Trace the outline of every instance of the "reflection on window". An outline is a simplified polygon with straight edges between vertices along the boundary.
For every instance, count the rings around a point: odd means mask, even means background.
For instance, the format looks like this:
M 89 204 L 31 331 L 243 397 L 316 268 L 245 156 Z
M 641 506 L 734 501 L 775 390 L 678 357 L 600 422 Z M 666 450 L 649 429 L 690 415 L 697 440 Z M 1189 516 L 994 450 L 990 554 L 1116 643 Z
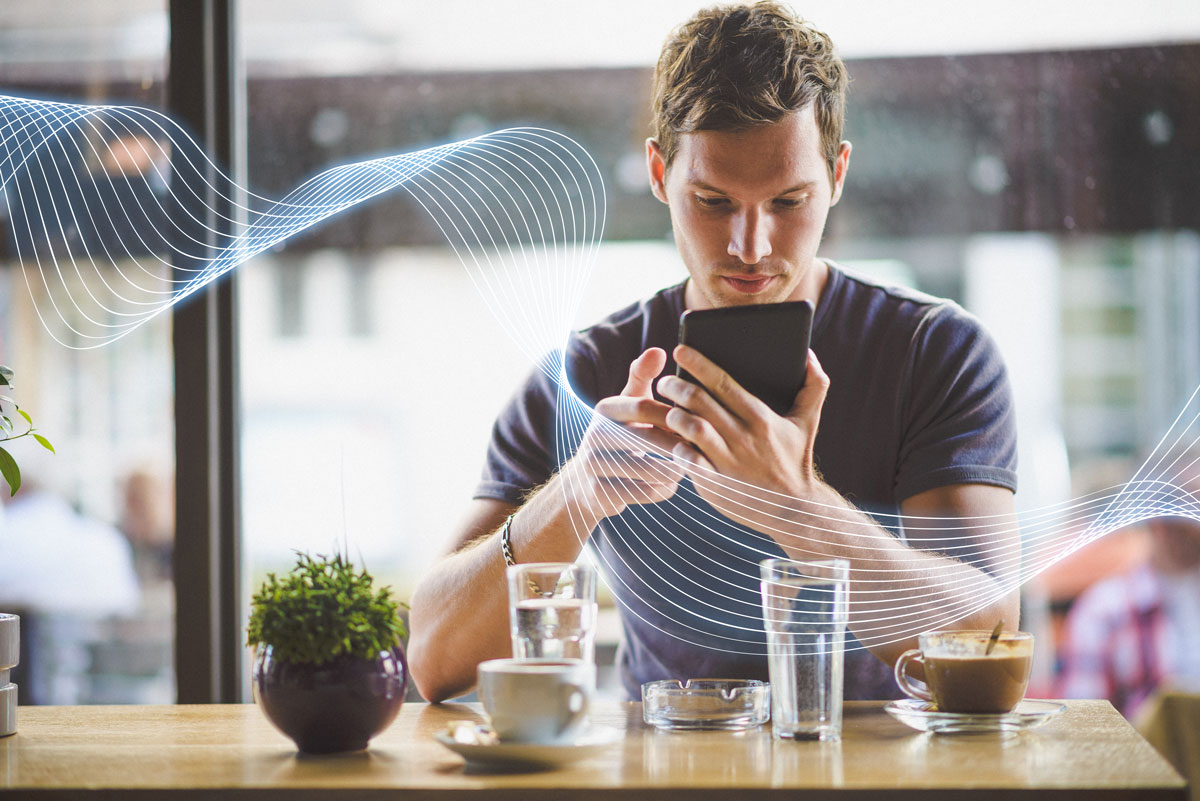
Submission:
M 374 334 L 375 330 L 373 307 L 370 302 L 373 283 L 373 267 L 368 258 L 360 255 L 351 261 L 347 273 L 347 294 L 348 298 L 347 311 L 350 335 L 357 337 L 368 337 Z
M 0 506 L 0 610 L 22 615 L 21 663 L 12 679 L 20 686 L 20 703 L 171 703 L 175 697 L 172 657 L 174 593 L 170 563 L 174 535 L 173 372 L 169 315 L 161 315 L 119 342 L 96 350 L 73 350 L 50 339 L 35 310 L 47 300 L 34 280 L 38 264 L 51 265 L 67 251 L 125 253 L 119 244 L 147 243 L 147 252 L 164 250 L 150 235 L 157 226 L 137 226 L 120 214 L 107 226 L 79 217 L 32 232 L 26 214 L 62 202 L 43 181 L 17 175 L 0 194 L 0 361 L 16 369 L 16 399 L 33 412 L 39 428 L 54 442 L 57 455 L 13 447 L 25 475 L 24 487 Z M 162 107 L 166 41 L 166 9 L 162 0 L 143 0 L 114 4 L 48 1 L 5 5 L 1 42 L 5 95 Z M 140 177 L 155 177 L 160 148 L 145 136 L 133 135 L 64 144 L 63 152 L 80 154 L 75 163 L 59 163 L 100 196 L 93 199 L 107 208 L 136 203 L 148 210 L 167 187 Z M 133 263 L 124 256 L 98 274 L 111 282 L 116 269 L 130 269 Z
M 1101 475 L 1122 482 L 1200 380 L 1200 254 L 1195 94 L 1200 46 L 1185 44 L 1046 51 L 1015 43 L 1007 53 L 942 55 L 944 40 L 925 56 L 853 58 L 847 135 L 855 144 L 846 192 L 831 216 L 822 253 L 875 277 L 955 299 L 984 319 L 1005 352 L 1018 395 L 1022 508 L 1029 510 L 1100 488 Z M 488 309 L 425 210 L 400 191 L 354 209 L 244 269 L 241 301 L 247 582 L 288 563 L 291 548 L 331 549 L 346 531 L 352 547 L 405 596 L 425 565 L 436 556 L 474 487 L 491 421 L 531 364 L 497 333 Z M 577 323 L 580 327 L 684 277 L 663 206 L 651 196 L 642 173 L 649 125 L 649 67 L 673 14 L 639 56 L 605 68 L 546 46 L 510 47 L 512 64 L 472 52 L 471 40 L 438 41 L 437 69 L 421 68 L 422 32 L 386 48 L 388 26 L 377 35 L 352 11 L 326 31 L 312 21 L 286 39 L 266 36 L 275 19 L 260 6 L 243 6 L 249 101 L 248 162 L 255 191 L 283 193 L 322 168 L 385 153 L 404 152 L 512 125 L 542 125 L 575 137 L 594 155 L 605 178 L 608 201 L 605 237 Z M 268 331 L 253 320 L 254 308 L 279 307 L 279 326 Z M 604 7 L 594 6 L 590 24 L 605 31 Z M 1038 623 L 1039 601 L 1030 596 L 1031 627 Z M 358 59 L 338 61 L 334 41 Z M 260 277 L 271 264 L 277 281 Z
M 276 265 L 277 291 L 277 328 L 279 336 L 287 338 L 299 337 L 304 331 L 304 288 L 305 270 L 303 264 L 285 262 Z

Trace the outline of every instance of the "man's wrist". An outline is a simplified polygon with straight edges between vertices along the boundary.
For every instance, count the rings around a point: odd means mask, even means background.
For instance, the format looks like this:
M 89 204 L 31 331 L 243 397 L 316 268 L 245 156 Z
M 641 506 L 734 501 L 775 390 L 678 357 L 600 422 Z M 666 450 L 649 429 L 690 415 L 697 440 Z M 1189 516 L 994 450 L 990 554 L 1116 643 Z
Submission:
M 513 553 L 510 539 L 512 522 L 516 515 L 513 513 L 508 516 L 501 529 L 500 542 L 502 554 L 505 560 L 506 566 L 510 567 L 515 566 L 517 562 Z
M 574 483 L 583 479 L 579 476 L 568 476 L 566 469 L 556 474 L 552 481 L 548 483 L 538 495 L 537 500 L 544 500 L 541 496 L 548 492 L 553 492 L 555 500 L 559 502 L 557 511 L 564 516 L 578 535 L 581 528 L 585 536 L 589 536 L 602 520 L 611 515 L 603 509 L 594 508 L 594 505 L 571 491 Z
M 812 483 L 812 490 L 800 501 L 793 503 L 789 517 L 795 534 L 802 537 L 801 542 L 819 541 L 829 548 L 832 555 L 849 559 L 854 563 L 883 564 L 896 557 L 905 555 L 909 549 L 873 517 L 862 510 L 818 476 Z M 786 552 L 788 546 L 781 542 Z M 804 547 L 811 550 L 811 544 Z
M 524 505 L 509 515 L 498 529 L 501 554 L 504 559 L 506 567 L 527 562 L 573 560 L 575 556 L 561 553 L 564 546 L 575 549 L 586 540 L 605 515 L 591 510 L 572 499 L 561 482 L 563 478 L 561 473 L 531 493 Z M 568 536 L 574 544 L 567 546 Z

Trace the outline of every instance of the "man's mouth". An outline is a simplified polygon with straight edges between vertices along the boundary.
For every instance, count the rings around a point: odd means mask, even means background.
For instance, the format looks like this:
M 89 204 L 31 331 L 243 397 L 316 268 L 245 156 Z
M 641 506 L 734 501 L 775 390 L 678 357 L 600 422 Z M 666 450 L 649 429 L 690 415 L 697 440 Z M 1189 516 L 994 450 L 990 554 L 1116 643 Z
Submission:
M 775 276 L 752 275 L 741 275 L 737 276 L 722 276 L 722 281 L 739 293 L 748 294 L 756 294 L 762 291 L 768 286 Z

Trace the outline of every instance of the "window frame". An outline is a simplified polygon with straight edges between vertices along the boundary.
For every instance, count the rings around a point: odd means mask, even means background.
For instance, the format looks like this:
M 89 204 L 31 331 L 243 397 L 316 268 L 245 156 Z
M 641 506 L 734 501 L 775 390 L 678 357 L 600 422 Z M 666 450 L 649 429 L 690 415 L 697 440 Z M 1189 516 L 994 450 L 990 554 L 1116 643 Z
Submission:
M 178 703 L 234 703 L 246 700 L 246 688 L 240 686 L 240 670 L 245 651 L 241 646 L 239 554 L 240 548 L 236 300 L 238 271 L 232 271 L 204 291 L 172 307 L 172 331 L 175 380 L 176 530 L 174 569 L 176 608 L 174 653 Z M 167 113 L 196 134 L 224 175 L 210 165 L 202 197 L 195 199 L 196 211 L 211 231 L 201 232 L 210 245 L 234 230 L 234 177 L 244 174 L 245 86 L 236 50 L 236 0 L 170 0 L 167 78 Z

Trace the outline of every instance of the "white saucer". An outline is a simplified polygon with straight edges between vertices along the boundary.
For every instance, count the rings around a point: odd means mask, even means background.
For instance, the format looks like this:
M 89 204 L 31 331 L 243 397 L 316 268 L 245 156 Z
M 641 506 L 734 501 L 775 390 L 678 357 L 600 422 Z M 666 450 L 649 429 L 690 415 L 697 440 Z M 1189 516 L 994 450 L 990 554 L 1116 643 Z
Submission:
M 615 728 L 593 725 L 573 742 L 561 744 L 521 743 L 502 742 L 494 739 L 494 734 L 486 726 L 475 726 L 478 736 L 475 742 L 457 741 L 449 731 L 438 732 L 434 736 L 441 744 L 463 757 L 469 767 L 510 770 L 524 768 L 544 769 L 557 767 L 592 757 L 623 738 L 623 733 Z
M 1042 725 L 1066 709 L 1065 705 L 1057 702 L 1023 699 L 1011 712 L 1003 714 L 973 714 L 941 712 L 930 702 L 908 699 L 889 702 L 883 709 L 899 721 L 919 731 L 939 733 L 992 732 L 1010 732 L 1033 728 Z

